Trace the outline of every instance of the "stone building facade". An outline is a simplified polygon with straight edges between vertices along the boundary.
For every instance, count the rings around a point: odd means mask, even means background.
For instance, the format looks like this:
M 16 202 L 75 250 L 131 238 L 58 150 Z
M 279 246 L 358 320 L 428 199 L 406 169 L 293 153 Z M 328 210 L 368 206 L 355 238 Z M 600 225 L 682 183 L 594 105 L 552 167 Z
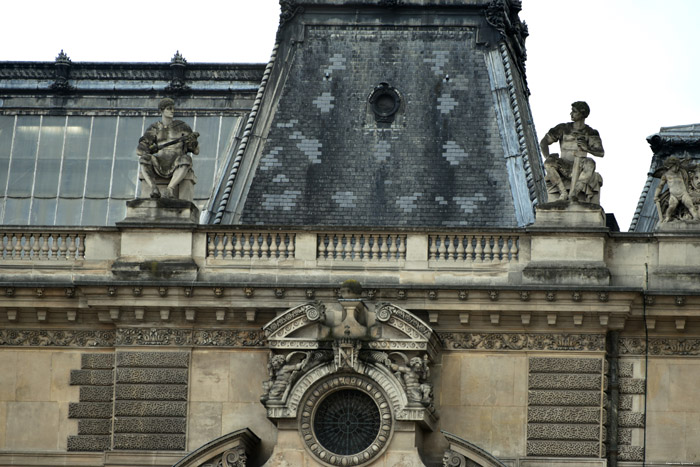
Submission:
M 539 467 L 646 466 L 700 463 L 700 411 L 693 402 L 700 381 L 699 240 L 692 221 L 657 228 L 646 187 L 632 233 L 610 229 L 601 207 L 567 202 L 547 203 L 542 161 L 531 121 L 524 70 L 526 27 L 518 18 L 517 0 L 389 1 L 283 0 L 277 42 L 268 65 L 192 65 L 179 55 L 163 64 L 74 63 L 62 52 L 54 63 L 0 63 L 0 166 L 3 172 L 0 288 L 0 466 L 310 466 L 315 465 Z M 194 203 L 186 207 L 165 199 L 125 203 L 139 192 L 136 144 L 163 96 L 174 98 L 178 115 L 201 135 Z M 654 146 L 654 170 L 672 154 L 696 154 L 692 127 L 662 130 Z

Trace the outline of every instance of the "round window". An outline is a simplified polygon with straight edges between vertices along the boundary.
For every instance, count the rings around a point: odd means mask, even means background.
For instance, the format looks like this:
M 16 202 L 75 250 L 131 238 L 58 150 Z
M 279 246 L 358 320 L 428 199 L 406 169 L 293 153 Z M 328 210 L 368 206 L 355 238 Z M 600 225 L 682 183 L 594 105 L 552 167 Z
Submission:
M 300 432 L 306 447 L 314 457 L 325 465 L 360 466 L 368 463 L 384 451 L 391 436 L 393 419 L 389 402 L 380 387 L 373 381 L 363 376 L 334 376 L 318 383 L 309 391 L 300 411 Z

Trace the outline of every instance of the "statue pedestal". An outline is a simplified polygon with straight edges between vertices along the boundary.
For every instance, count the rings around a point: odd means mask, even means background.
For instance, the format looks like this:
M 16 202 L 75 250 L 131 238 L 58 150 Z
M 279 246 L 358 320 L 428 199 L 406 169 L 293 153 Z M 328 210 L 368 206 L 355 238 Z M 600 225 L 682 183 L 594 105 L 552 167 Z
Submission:
M 125 219 L 116 223 L 117 226 L 142 225 L 148 224 L 167 225 L 177 224 L 182 225 L 197 225 L 199 221 L 199 210 L 192 202 L 178 199 L 162 198 L 155 199 L 149 198 L 139 198 L 133 200 L 127 201 L 127 210 Z
M 532 238 L 531 249 L 531 257 L 536 260 L 529 263 L 523 270 L 523 282 L 529 284 L 544 284 L 594 286 L 606 286 L 610 284 L 610 272 L 605 262 L 605 238 L 608 232 L 605 222 L 605 215 L 600 205 L 562 201 L 538 205 L 536 212 L 536 221 L 529 229 L 543 232 Z
M 564 201 L 556 201 L 538 205 L 536 209 L 536 219 L 534 225 L 535 228 L 543 227 L 548 228 L 594 228 L 599 227 L 603 228 L 607 225 L 604 211 L 600 206 L 595 204 Z
M 112 272 L 119 280 L 196 280 L 198 267 L 194 259 L 195 254 L 193 228 L 198 224 L 199 210 L 192 202 L 175 199 L 162 198 L 158 199 L 142 198 L 128 201 L 126 219 L 116 223 L 121 232 L 120 255 L 112 266 Z

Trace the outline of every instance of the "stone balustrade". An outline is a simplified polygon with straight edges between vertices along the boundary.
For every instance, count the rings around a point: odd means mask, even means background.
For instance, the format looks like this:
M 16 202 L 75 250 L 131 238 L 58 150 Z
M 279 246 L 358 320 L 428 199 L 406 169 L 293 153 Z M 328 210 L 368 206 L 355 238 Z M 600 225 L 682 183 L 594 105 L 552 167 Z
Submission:
M 122 227 L 9 227 L 0 229 L 0 273 L 7 282 L 37 282 L 81 279 L 105 281 L 130 279 L 130 274 L 115 275 L 115 264 L 148 272 L 155 268 L 175 281 L 173 267 L 187 263 L 193 279 L 208 282 L 227 281 L 239 283 L 293 283 L 299 274 L 307 274 L 319 284 L 356 276 L 366 281 L 392 281 L 398 284 L 425 279 L 427 273 L 434 285 L 568 285 L 640 287 L 647 282 L 652 289 L 683 285 L 696 291 L 700 259 L 700 240 L 695 236 L 683 235 L 610 233 L 604 229 L 560 232 L 555 225 L 547 228 L 483 230 L 353 229 L 272 229 L 268 227 L 206 226 L 167 229 L 150 226 Z
M 30 230 L 24 231 L 14 230 L 1 232 L 1 260 L 8 260 L 36 261 L 45 260 L 81 260 L 85 258 L 85 244 L 86 236 L 85 232 L 65 231 L 40 231 Z

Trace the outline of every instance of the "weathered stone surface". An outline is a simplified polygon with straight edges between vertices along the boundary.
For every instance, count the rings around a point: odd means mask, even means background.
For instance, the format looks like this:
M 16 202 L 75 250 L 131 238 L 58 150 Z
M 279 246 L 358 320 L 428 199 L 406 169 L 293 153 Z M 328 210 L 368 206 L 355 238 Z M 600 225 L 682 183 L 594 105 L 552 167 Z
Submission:
M 601 395 L 600 391 L 571 391 L 549 390 L 532 390 L 528 392 L 528 404 L 531 406 L 595 406 L 600 404 L 601 400 Z
M 81 369 L 112 369 L 114 366 L 114 354 L 110 353 L 93 353 L 89 354 L 81 354 Z
M 77 385 L 107 386 L 112 385 L 114 376 L 112 370 L 71 370 L 70 377 L 70 385 Z
M 129 352 L 121 351 L 117 353 L 117 364 L 119 368 L 130 367 L 138 367 L 175 368 L 187 368 L 189 363 L 189 353 L 185 352 Z
M 114 434 L 114 449 L 119 450 L 174 450 L 181 451 L 185 450 L 185 435 L 161 434 L 154 435 L 146 434 Z
M 632 441 L 632 429 L 630 428 L 620 428 L 618 432 L 618 444 L 621 445 L 631 445 Z
M 79 419 L 78 422 L 78 435 L 111 435 L 112 420 L 110 419 Z
M 156 400 L 167 401 L 171 400 L 182 401 L 187 401 L 188 393 L 187 385 L 174 385 L 152 384 L 147 385 L 141 384 L 117 384 L 115 395 L 117 400 Z
M 527 441 L 527 456 L 544 456 L 567 457 L 600 457 L 601 444 L 597 442 L 556 441 Z
M 103 435 L 80 435 L 78 436 L 69 436 L 67 448 L 68 451 L 105 451 L 110 449 L 111 445 L 111 437 Z
M 80 386 L 80 402 L 108 402 L 113 400 L 113 386 Z
M 527 433 L 528 440 L 585 440 L 598 441 L 600 437 L 600 425 L 596 424 L 582 424 L 578 425 L 568 424 L 528 424 Z
M 530 373 L 587 373 L 600 374 L 602 371 L 603 360 L 599 358 L 563 358 L 541 357 L 533 357 L 529 359 L 529 369 Z
M 77 418 L 81 419 L 86 418 L 95 418 L 104 419 L 112 417 L 112 403 L 106 402 L 80 402 L 76 403 L 70 403 L 69 408 L 69 418 Z
M 627 411 L 632 410 L 633 406 L 633 396 L 628 394 L 624 394 L 619 396 L 619 410 L 623 411 Z
M 601 414 L 600 408 L 595 407 L 528 407 L 528 423 L 599 423 Z
M 187 412 L 187 403 L 171 401 L 170 402 L 160 401 L 136 402 L 138 401 L 116 401 L 115 406 L 115 416 L 148 417 L 185 417 Z
M 120 417 L 115 420 L 114 429 L 114 433 L 172 433 L 185 434 L 186 430 L 186 418 L 180 418 L 161 417 L 145 418 L 132 418 Z
M 623 427 L 638 428 L 644 428 L 644 422 L 645 420 L 644 413 L 638 412 L 619 412 L 619 426 Z
M 644 458 L 644 448 L 641 446 L 635 446 L 619 445 L 618 448 L 618 460 L 623 461 L 634 461 L 641 462 Z
M 529 379 L 529 387 L 532 389 L 548 389 L 571 390 L 600 390 L 602 386 L 602 379 L 601 375 L 577 374 L 546 374 L 530 374 Z
M 623 394 L 645 394 L 645 380 L 640 378 L 636 379 L 630 378 L 620 378 L 620 392 Z
M 633 377 L 633 374 L 634 366 L 632 362 L 619 362 L 618 367 L 618 369 L 619 377 L 624 378 L 629 378 Z
M 117 384 L 125 383 L 158 384 L 156 383 L 177 384 L 187 384 L 188 380 L 188 370 L 177 368 L 117 368 L 117 374 L 116 376 Z

